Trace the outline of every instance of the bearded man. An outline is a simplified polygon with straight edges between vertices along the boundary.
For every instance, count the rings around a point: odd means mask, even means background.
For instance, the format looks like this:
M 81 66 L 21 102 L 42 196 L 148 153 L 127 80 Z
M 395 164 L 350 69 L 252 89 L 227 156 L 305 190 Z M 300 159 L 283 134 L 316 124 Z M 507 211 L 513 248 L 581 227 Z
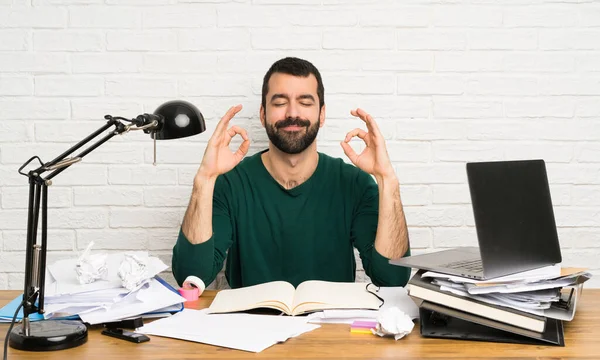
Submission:
M 410 255 L 407 227 L 400 195 L 399 182 L 388 154 L 383 136 L 373 118 L 360 108 L 349 113 L 365 122 L 367 131 L 358 128 L 348 132 L 340 144 L 354 166 L 317 151 L 316 137 L 325 120 L 324 88 L 320 74 L 316 67 L 306 60 L 288 57 L 275 62 L 264 76 L 260 112 L 260 120 L 268 135 L 269 147 L 247 158 L 250 142 L 246 130 L 228 123 L 243 107 L 234 105 L 221 119 L 208 143 L 200 166 L 195 176 L 191 198 L 173 251 L 172 270 L 180 285 L 188 275 L 198 276 L 206 285 L 212 283 L 227 259 L 225 273 L 231 289 L 280 280 L 289 282 L 295 286 L 306 280 L 354 282 L 356 271 L 354 248 L 358 249 L 364 270 L 374 284 L 381 286 L 405 286 L 410 274 L 410 269 L 389 264 L 389 260 Z M 359 155 L 348 144 L 354 136 L 362 139 L 366 146 Z M 234 153 L 229 149 L 230 139 L 239 135 L 244 141 Z

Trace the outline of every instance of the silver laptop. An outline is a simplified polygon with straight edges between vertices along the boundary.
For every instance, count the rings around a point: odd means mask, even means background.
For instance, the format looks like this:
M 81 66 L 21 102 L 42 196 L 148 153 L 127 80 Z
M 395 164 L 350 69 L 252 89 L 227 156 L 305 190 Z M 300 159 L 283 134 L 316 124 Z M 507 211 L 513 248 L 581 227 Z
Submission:
M 544 160 L 523 160 L 467 163 L 466 167 L 479 247 L 466 247 L 390 260 L 390 264 L 434 271 L 443 273 L 482 280 L 489 279 L 555 264 L 562 261 L 546 170 Z

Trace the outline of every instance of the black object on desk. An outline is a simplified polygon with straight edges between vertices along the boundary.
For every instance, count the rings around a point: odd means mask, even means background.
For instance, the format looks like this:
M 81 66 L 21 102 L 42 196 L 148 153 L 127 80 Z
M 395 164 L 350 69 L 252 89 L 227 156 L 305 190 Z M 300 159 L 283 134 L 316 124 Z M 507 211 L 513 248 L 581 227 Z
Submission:
M 426 337 L 495 342 L 526 344 L 565 346 L 562 320 L 547 318 L 545 331 L 540 333 L 485 318 L 429 302 L 424 301 L 419 305 L 420 325 L 420 331 L 422 336 Z
M 110 329 L 124 329 L 122 328 L 129 329 L 134 329 L 139 328 L 143 326 L 143 319 L 140 317 L 132 319 L 128 319 L 112 322 L 108 322 L 103 324 L 105 328 Z
M 113 337 L 132 342 L 136 343 L 140 343 L 150 341 L 149 337 L 143 334 L 121 329 L 104 329 L 101 334 Z

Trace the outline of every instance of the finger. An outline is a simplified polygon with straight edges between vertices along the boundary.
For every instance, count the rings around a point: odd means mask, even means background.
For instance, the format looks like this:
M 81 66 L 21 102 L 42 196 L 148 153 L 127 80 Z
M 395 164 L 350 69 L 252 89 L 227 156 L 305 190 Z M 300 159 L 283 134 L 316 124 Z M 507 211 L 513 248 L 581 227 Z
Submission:
M 352 138 L 356 136 L 363 140 L 368 145 L 366 138 L 368 134 L 367 132 L 362 129 L 358 128 L 357 128 L 347 133 L 347 134 L 344 140 L 345 143 L 349 142 Z
M 350 159 L 352 163 L 356 165 L 358 157 L 358 156 L 352 147 L 346 142 L 342 142 L 340 143 L 346 156 Z
M 230 127 L 227 132 L 230 137 L 234 137 L 237 133 L 238 134 L 245 140 L 249 139 L 248 138 L 247 131 L 244 129 L 236 125 L 235 125 L 231 127 Z
M 374 119 L 370 114 L 366 114 L 366 117 L 369 125 L 370 123 L 372 127 L 380 134 L 381 134 L 381 132 L 377 123 Z
M 374 136 L 378 137 L 381 133 L 377 124 L 370 114 L 369 114 L 365 111 L 359 108 L 355 109 L 357 110 L 351 110 L 351 114 L 356 117 L 358 117 L 366 123 L 368 129 Z
M 362 109 L 358 108 L 357 109 L 351 110 L 351 115 L 359 118 L 365 122 L 369 131 L 371 131 L 373 130 L 370 123 L 367 121 L 366 114 Z
M 248 137 L 247 132 L 246 130 L 236 125 L 233 126 L 227 130 L 227 136 L 225 139 L 225 145 L 228 146 L 235 135 L 238 134 L 242 137 L 244 141 L 248 141 Z
M 245 157 L 249 150 L 250 142 L 249 138 L 244 140 L 244 141 L 233 155 L 238 163 Z
M 225 114 L 221 119 L 217 125 L 215 130 L 215 134 L 222 134 L 227 128 L 229 121 L 242 109 L 242 105 L 238 103 L 238 105 L 231 107 Z

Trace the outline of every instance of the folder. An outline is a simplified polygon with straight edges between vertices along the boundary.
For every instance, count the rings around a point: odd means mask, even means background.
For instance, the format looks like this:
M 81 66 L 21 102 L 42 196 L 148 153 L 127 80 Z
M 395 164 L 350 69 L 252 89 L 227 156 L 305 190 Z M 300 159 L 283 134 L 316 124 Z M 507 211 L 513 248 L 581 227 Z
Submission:
M 182 311 L 184 308 L 184 302 L 177 304 L 164 308 L 142 314 L 142 318 L 148 318 L 168 316 Z M 154 278 L 168 289 L 175 293 L 179 295 L 179 291 L 172 286 L 167 282 L 159 276 L 155 276 Z
M 7 304 L 0 309 L 0 323 L 10 323 L 12 320 L 15 312 L 21 303 L 23 299 L 23 295 L 18 295 L 17 297 Z M 43 315 L 38 313 L 34 313 L 29 316 L 30 321 L 36 321 L 43 320 Z M 23 312 L 22 307 L 17 315 L 16 322 L 22 320 L 23 316 Z
M 564 346 L 564 336 L 563 321 L 555 319 L 548 318 L 544 332 L 536 332 L 468 313 L 441 305 L 424 301 L 419 305 L 420 311 L 420 334 L 425 337 L 480 341 L 511 343 L 539 345 L 547 345 Z

